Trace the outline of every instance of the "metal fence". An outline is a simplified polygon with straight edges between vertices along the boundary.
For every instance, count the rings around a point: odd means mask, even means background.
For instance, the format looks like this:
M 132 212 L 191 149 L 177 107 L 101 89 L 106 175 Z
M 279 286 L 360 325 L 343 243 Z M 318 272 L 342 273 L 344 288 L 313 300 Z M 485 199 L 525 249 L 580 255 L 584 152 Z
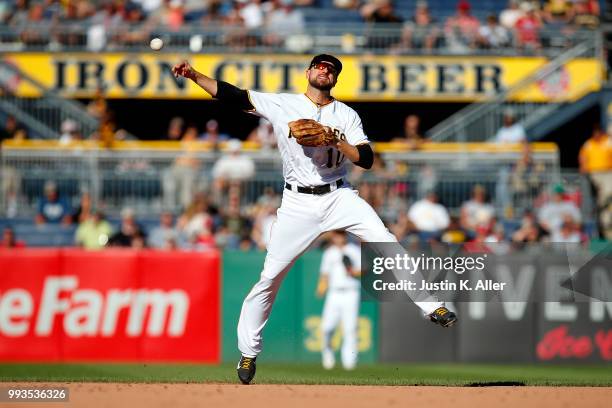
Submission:
M 150 38 L 159 37 L 164 40 L 164 51 L 174 52 L 213 53 L 310 53 L 329 52 L 342 54 L 365 53 L 395 54 L 399 55 L 430 54 L 433 48 L 437 54 L 467 55 L 482 54 L 515 56 L 518 48 L 521 54 L 533 54 L 553 56 L 573 45 L 602 36 L 598 30 L 580 29 L 568 26 L 562 29 L 544 28 L 538 32 L 540 46 L 533 48 L 520 47 L 513 32 L 508 32 L 508 41 L 493 47 L 479 45 L 475 39 L 464 39 L 456 33 L 448 32 L 442 23 L 424 28 L 414 27 L 408 24 L 371 24 L 338 18 L 328 22 L 310 22 L 302 27 L 293 27 L 290 31 L 270 28 L 249 29 L 239 26 L 190 23 L 177 30 L 161 26 L 152 27 L 148 23 L 111 28 L 86 23 L 25 25 L 21 27 L 0 26 L 0 51 L 43 51 L 47 52 L 86 51 L 98 52 L 105 51 L 151 51 L 148 46 Z
M 516 122 L 521 124 L 529 135 L 529 130 L 543 121 L 566 103 L 566 90 L 551 95 L 547 103 L 533 103 L 520 100 L 517 96 L 528 91 L 531 87 L 544 81 L 563 83 L 565 73 L 563 66 L 574 59 L 590 57 L 594 55 L 601 58 L 598 54 L 601 50 L 601 41 L 594 42 L 588 41 L 579 44 L 572 48 L 565 51 L 530 75 L 509 88 L 494 95 L 488 96 L 475 103 L 469 105 L 439 123 L 426 133 L 430 140 L 441 142 L 446 141 L 474 142 L 490 140 L 494 138 L 497 131 L 504 126 L 504 117 L 510 112 Z M 581 96 L 595 88 L 600 83 L 600 77 L 579 77 L 574 79 L 574 93 Z
M 166 151 L 118 151 L 95 149 L 37 150 L 5 149 L 0 157 L 2 186 L 0 193 L 0 217 L 31 217 L 37 212 L 37 204 L 42 195 L 45 182 L 52 179 L 57 184 L 60 195 L 67 199 L 76 207 L 83 192 L 87 191 L 96 205 L 110 215 L 118 214 L 123 207 L 129 206 L 142 216 L 154 216 L 164 209 L 179 212 L 194 193 L 201 191 L 215 199 L 214 194 L 212 168 L 222 153 L 216 152 L 191 153 Z M 593 219 L 593 205 L 588 182 L 577 173 L 560 171 L 556 153 L 533 153 L 533 165 L 528 167 L 516 166 L 521 152 L 488 153 L 452 152 L 405 152 L 401 153 L 384 153 L 381 165 L 368 172 L 352 171 L 350 180 L 383 216 L 420 198 L 428 191 L 436 190 L 442 203 L 452 212 L 457 213 L 462 203 L 470 198 L 474 185 L 481 184 L 503 218 L 518 218 L 524 209 L 536 207 L 550 193 L 550 187 L 557 183 L 563 183 L 568 191 L 581 203 L 585 219 Z M 248 153 L 256 165 L 256 174 L 252 179 L 234 184 L 239 190 L 239 199 L 243 208 L 255 202 L 266 192 L 281 193 L 283 188 L 282 165 L 276 151 L 260 151 Z M 190 158 L 188 166 L 180 158 Z

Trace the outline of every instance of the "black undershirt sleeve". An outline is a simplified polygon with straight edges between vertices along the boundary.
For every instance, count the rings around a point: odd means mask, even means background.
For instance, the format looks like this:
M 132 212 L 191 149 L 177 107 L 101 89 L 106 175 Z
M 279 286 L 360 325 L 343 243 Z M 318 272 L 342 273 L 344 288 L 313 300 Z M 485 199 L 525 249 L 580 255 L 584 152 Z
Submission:
M 371 147 L 368 143 L 363 143 L 365 144 L 360 144 L 355 147 L 358 149 L 359 154 L 359 158 L 354 164 L 358 166 L 366 169 L 370 169 L 373 165 L 374 157 L 373 151 Z
M 239 88 L 224 81 L 217 81 L 217 93 L 215 98 L 221 101 L 232 104 L 242 110 L 248 111 L 255 110 L 255 108 L 252 104 L 249 98 L 247 91 Z

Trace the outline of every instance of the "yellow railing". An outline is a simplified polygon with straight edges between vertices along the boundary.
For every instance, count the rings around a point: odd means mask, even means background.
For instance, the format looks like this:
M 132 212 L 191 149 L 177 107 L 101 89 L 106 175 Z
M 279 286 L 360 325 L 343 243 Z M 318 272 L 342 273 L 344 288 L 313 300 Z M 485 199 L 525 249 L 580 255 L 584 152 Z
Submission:
M 6 150 L 88 150 L 107 149 L 121 151 L 146 150 L 173 151 L 182 151 L 186 150 L 206 152 L 213 150 L 213 144 L 203 141 L 184 142 L 172 141 L 117 141 L 108 146 L 98 141 L 79 141 L 68 143 L 61 143 L 55 140 L 25 140 L 21 141 L 7 140 L 2 143 L 2 148 Z M 523 149 L 521 144 L 473 143 L 431 143 L 425 142 L 416 150 L 431 153 L 449 153 L 460 152 L 483 153 L 500 153 L 519 152 Z M 399 153 L 413 150 L 409 145 L 399 142 L 375 142 L 375 150 L 382 153 Z M 539 142 L 530 144 L 533 153 L 558 153 L 558 147 L 555 143 L 547 142 Z M 242 149 L 246 151 L 256 151 L 261 148 L 257 142 L 243 142 Z M 225 143 L 220 143 L 221 150 L 225 149 Z

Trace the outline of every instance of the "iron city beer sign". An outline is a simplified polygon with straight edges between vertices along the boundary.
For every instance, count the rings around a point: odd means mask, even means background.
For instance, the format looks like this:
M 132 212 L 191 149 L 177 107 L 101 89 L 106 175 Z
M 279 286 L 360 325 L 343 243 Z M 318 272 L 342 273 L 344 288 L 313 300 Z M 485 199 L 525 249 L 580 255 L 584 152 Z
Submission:
M 445 57 L 343 56 L 344 68 L 334 93 L 337 98 L 347 101 L 413 101 L 468 102 L 478 100 L 491 94 L 508 88 L 532 74 L 546 63 L 546 59 L 538 57 Z M 177 54 L 107 54 L 15 53 L 5 54 L 3 58 L 40 83 L 68 97 L 91 97 L 101 87 L 109 98 L 161 98 L 206 99 L 207 95 L 191 82 L 174 79 L 170 68 L 184 57 Z M 304 72 L 309 60 L 309 56 L 277 55 L 273 56 L 229 55 L 192 55 L 188 58 L 192 65 L 203 72 L 243 88 L 271 92 L 303 92 L 306 84 Z M 575 100 L 590 92 L 599 90 L 602 80 L 602 65 L 597 59 L 576 59 L 568 63 L 559 71 L 513 95 L 513 99 L 538 102 L 557 100 L 568 101 Z M 16 94 L 22 96 L 37 96 L 37 90 L 18 76 L 3 79 Z

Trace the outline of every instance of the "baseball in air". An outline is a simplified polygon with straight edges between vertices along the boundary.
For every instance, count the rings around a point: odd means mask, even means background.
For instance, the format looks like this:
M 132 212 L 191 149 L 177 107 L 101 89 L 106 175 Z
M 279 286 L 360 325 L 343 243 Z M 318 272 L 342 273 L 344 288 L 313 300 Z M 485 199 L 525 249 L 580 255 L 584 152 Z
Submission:
M 160 51 L 163 46 L 163 40 L 159 38 L 153 38 L 150 42 L 150 47 L 155 51 Z

